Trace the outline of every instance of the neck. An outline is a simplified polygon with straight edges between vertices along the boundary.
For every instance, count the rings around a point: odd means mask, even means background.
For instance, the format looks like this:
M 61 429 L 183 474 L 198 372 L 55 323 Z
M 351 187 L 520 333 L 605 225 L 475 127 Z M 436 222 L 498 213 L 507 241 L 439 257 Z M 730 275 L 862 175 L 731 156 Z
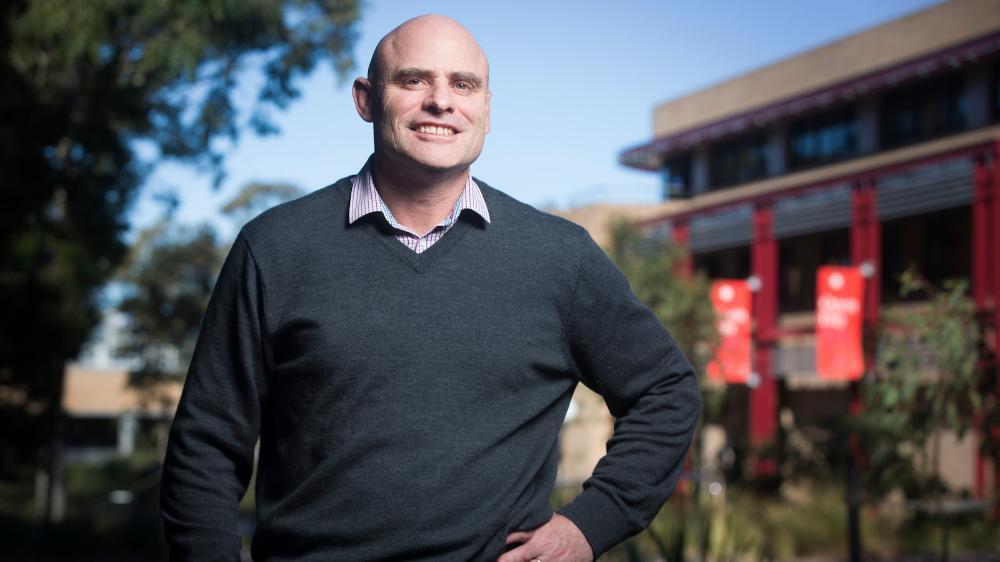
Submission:
M 421 235 L 430 231 L 451 213 L 466 184 L 470 172 L 468 166 L 453 170 L 431 170 L 398 166 L 386 161 L 376 152 L 371 169 L 374 182 L 380 195 L 398 222 Z

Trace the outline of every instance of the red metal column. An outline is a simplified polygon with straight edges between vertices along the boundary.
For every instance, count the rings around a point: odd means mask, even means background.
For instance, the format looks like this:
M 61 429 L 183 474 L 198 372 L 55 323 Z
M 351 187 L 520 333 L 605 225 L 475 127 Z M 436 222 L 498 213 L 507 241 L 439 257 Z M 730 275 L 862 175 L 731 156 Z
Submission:
M 991 305 L 992 272 L 990 266 L 989 254 L 991 225 L 990 212 L 992 208 L 993 192 L 993 180 L 991 172 L 984 158 L 978 158 L 975 164 L 974 180 L 973 217 L 973 252 L 972 291 L 977 310 L 981 313 L 985 312 Z
M 994 191 L 995 181 L 984 157 L 976 159 L 974 177 L 974 193 L 972 215 L 973 242 L 972 287 L 973 298 L 981 326 L 986 327 L 991 323 L 989 317 L 995 298 L 993 275 L 990 256 L 992 223 L 991 214 L 995 197 Z M 986 494 L 986 461 L 979 453 L 977 448 L 974 470 L 975 496 L 983 499 Z M 989 435 L 980 435 L 980 439 L 988 439 Z
M 873 330 L 877 325 L 881 300 L 881 226 L 876 213 L 877 198 L 874 180 L 866 179 L 855 184 L 852 196 L 851 257 L 853 265 L 860 266 L 867 262 L 874 266 L 870 276 L 865 278 L 863 301 L 863 321 L 867 330 Z M 866 358 L 866 367 L 870 367 L 873 357 L 870 353 Z
M 989 285 L 992 298 L 992 344 L 994 361 L 1000 356 L 1000 184 L 1000 139 L 995 144 L 993 152 L 993 162 L 992 181 L 986 182 L 989 193 L 990 203 L 988 209 L 988 237 L 984 244 L 988 244 L 987 249 L 987 267 L 990 271 L 991 278 Z M 993 478 L 994 498 L 1000 498 L 1000 464 L 995 464 L 993 468 Z M 1000 427 L 992 427 L 992 439 L 1000 441 Z M 1000 400 L 1000 380 L 995 391 L 995 396 Z M 994 517 L 1000 517 L 1000 506 L 996 506 Z
M 865 178 L 854 184 L 852 194 L 852 220 L 850 229 L 851 259 L 853 265 L 862 269 L 864 277 L 862 301 L 862 314 L 865 362 L 865 374 L 875 365 L 875 339 L 881 301 L 881 227 L 877 214 L 877 193 L 874 179 Z M 848 500 L 848 534 L 852 560 L 861 560 L 859 483 L 858 472 L 866 466 L 866 457 L 860 445 L 859 435 L 852 432 L 849 443 L 851 457 L 848 462 L 847 471 Z M 858 415 L 864 410 L 860 392 L 860 379 L 849 382 L 849 415 Z
M 686 220 L 678 220 L 673 223 L 673 237 L 674 245 L 683 249 L 685 253 L 683 258 L 678 267 L 678 274 L 687 277 L 693 275 L 694 268 L 692 255 L 689 248 L 690 232 L 689 222 Z
M 875 338 L 881 302 L 881 226 L 876 213 L 877 203 L 877 195 L 874 179 L 863 179 L 854 185 L 852 193 L 852 221 L 850 231 L 852 265 L 859 267 L 867 265 L 871 268 L 864 280 L 863 297 L 863 328 L 866 372 L 873 367 L 875 359 Z M 858 382 L 852 382 L 850 386 L 850 414 L 860 413 L 862 407 L 860 397 Z
M 754 370 L 758 377 L 757 385 L 750 393 L 750 442 L 756 453 L 762 446 L 776 446 L 775 440 L 777 425 L 777 386 L 773 372 L 773 353 L 778 312 L 778 265 L 777 244 L 773 236 L 773 210 L 770 202 L 762 202 L 755 205 L 753 217 L 753 238 L 751 256 L 753 274 L 759 279 L 760 286 L 754 294 L 753 311 L 755 325 L 754 334 Z M 758 458 L 755 468 L 755 476 L 772 476 L 777 474 L 777 458 L 766 455 Z

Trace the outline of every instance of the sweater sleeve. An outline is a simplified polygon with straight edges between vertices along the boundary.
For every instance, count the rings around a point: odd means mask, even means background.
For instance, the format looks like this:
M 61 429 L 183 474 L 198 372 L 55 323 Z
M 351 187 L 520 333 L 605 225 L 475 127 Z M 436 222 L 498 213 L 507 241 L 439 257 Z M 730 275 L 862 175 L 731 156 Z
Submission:
M 171 428 L 163 467 L 160 495 L 160 509 L 171 560 L 239 560 L 238 506 L 251 478 L 255 444 L 259 433 L 266 367 L 265 362 L 262 313 L 263 287 L 245 235 L 241 233 L 237 238 L 223 266 L 208 305 L 177 410 Z
M 607 444 L 607 453 L 596 466 L 591 477 L 583 483 L 583 492 L 559 511 L 577 525 L 589 542 L 596 558 L 614 545 L 646 528 L 675 487 L 700 414 L 701 401 L 695 373 L 676 343 L 649 309 L 638 301 L 621 271 L 588 236 L 587 244 L 578 267 L 568 331 L 572 353 L 584 383 L 602 395 L 616 421 L 613 434 Z

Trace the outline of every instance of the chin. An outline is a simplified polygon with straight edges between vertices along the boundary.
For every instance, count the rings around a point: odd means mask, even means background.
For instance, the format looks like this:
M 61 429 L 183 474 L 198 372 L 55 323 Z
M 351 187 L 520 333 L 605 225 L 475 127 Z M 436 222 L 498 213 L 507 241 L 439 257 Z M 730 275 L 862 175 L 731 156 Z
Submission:
M 414 161 L 427 170 L 440 171 L 445 171 L 468 167 L 473 161 L 465 158 L 460 158 L 453 156 L 431 155 L 415 155 Z

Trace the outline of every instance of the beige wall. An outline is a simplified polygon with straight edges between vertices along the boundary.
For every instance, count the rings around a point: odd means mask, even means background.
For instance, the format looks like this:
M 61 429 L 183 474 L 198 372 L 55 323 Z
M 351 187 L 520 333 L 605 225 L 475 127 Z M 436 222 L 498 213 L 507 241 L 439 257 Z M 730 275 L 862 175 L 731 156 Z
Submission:
M 602 247 L 607 248 L 610 243 L 610 226 L 617 218 L 624 218 L 634 221 L 641 221 L 673 212 L 686 207 L 682 202 L 676 201 L 645 205 L 601 204 L 588 205 L 565 210 L 550 211 L 550 213 L 567 219 L 585 228 L 594 240 Z
M 660 105 L 654 111 L 654 137 L 667 136 L 826 87 L 995 32 L 1000 31 L 1000 0 L 953 0 L 853 35 Z
M 560 433 L 560 459 L 557 476 L 557 486 L 577 486 L 589 477 L 597 463 L 606 452 L 605 444 L 611 436 L 613 428 L 613 419 L 607 409 L 603 400 L 599 395 L 582 385 L 578 385 L 573 398 L 576 412 L 574 417 L 564 423 Z
M 955 432 L 948 431 L 940 431 L 939 435 L 940 441 L 940 475 L 948 487 L 955 491 L 966 490 L 974 494 L 975 486 L 975 469 L 973 459 L 975 459 L 978 440 L 972 431 L 968 432 L 960 439 Z
M 106 370 L 88 369 L 71 363 L 66 369 L 64 381 L 63 408 L 70 415 L 95 415 L 114 416 L 127 411 L 139 411 L 163 415 L 172 415 L 181 394 L 182 383 L 162 384 L 146 394 L 128 386 L 128 372 L 121 370 Z

